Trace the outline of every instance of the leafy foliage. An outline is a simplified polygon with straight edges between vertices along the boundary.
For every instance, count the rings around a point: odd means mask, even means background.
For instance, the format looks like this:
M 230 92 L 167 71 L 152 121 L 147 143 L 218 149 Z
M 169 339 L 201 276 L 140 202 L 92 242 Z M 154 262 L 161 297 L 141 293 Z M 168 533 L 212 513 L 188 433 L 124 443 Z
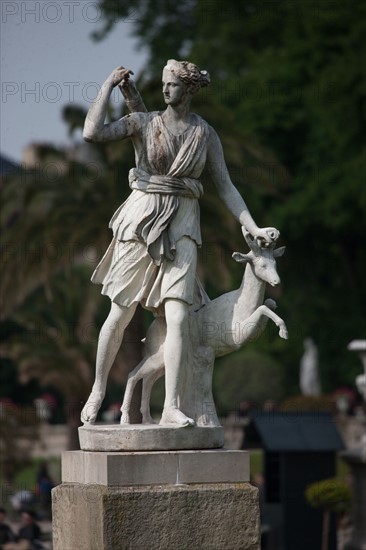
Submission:
M 267 400 L 272 400 L 278 403 L 283 398 L 283 370 L 280 364 L 265 354 L 249 348 L 241 351 L 230 357 L 223 359 L 218 362 L 214 376 L 214 390 L 218 397 L 217 402 L 223 412 L 233 411 L 238 409 L 240 402 L 247 401 L 257 406 L 262 407 Z
M 352 496 L 350 488 L 346 483 L 341 481 L 336 478 L 330 478 L 310 484 L 307 488 L 305 494 L 308 503 L 314 508 L 319 508 L 338 513 L 342 513 L 347 511 L 350 509 Z
M 290 341 L 280 353 L 286 372 L 286 392 L 298 392 L 297 369 L 303 339 L 312 334 L 319 346 L 322 383 L 326 391 L 345 383 L 352 384 L 360 366 L 346 349 L 348 341 L 364 334 L 366 324 L 362 304 L 366 302 L 364 276 L 366 261 L 364 245 L 366 193 L 365 179 L 366 159 L 364 142 L 365 110 L 365 80 L 363 68 L 365 54 L 366 4 L 360 0 L 352 2 L 287 1 L 235 0 L 194 0 L 178 5 L 168 1 L 136 0 L 132 3 L 116 0 L 99 0 L 107 22 L 125 17 L 129 8 L 133 11 L 134 34 L 150 54 L 147 75 L 161 68 L 169 57 L 188 58 L 210 72 L 213 81 L 202 101 L 229 109 L 233 123 L 228 126 L 224 117 L 219 117 L 214 126 L 223 141 L 226 154 L 233 143 L 259 144 L 273 153 L 263 165 L 243 157 L 239 173 L 231 168 L 231 174 L 258 224 L 278 226 L 288 247 L 281 269 L 284 291 L 280 301 L 281 313 L 290 328 Z M 256 176 L 265 170 L 271 177 L 275 166 L 277 174 L 272 177 L 272 186 L 264 185 Z M 260 349 L 268 349 L 267 343 L 257 342 Z M 235 134 L 234 127 L 241 127 L 242 136 Z M 201 103 L 196 110 L 206 116 Z
M 109 244 L 111 236 L 108 223 L 112 213 L 127 195 L 128 187 L 120 184 L 120 174 L 127 173 L 132 161 L 132 151 L 122 145 L 109 144 L 105 146 L 81 146 L 70 151 L 42 145 L 33 146 L 33 163 L 17 174 L 2 181 L 2 216 L 3 230 L 1 276 L 2 316 L 19 328 L 4 335 L 5 356 L 16 363 L 22 376 L 29 380 L 37 377 L 45 384 L 51 384 L 61 392 L 66 404 L 72 448 L 76 445 L 76 429 L 79 423 L 79 411 L 90 390 L 93 378 L 97 334 L 107 314 L 107 300 L 102 299 L 99 289 L 90 283 L 91 272 Z M 135 337 L 125 345 L 127 353 L 119 356 L 117 363 L 126 365 L 131 348 L 137 344 L 140 350 L 140 327 L 134 325 Z M 70 107 L 64 117 L 72 127 L 81 123 L 80 108 L 73 111 Z
M 39 431 L 40 423 L 37 417 L 35 407 L 17 407 L 3 400 L 0 404 L 0 470 L 2 478 L 1 482 L 12 482 L 17 471 L 29 463 L 34 442 L 39 439 Z

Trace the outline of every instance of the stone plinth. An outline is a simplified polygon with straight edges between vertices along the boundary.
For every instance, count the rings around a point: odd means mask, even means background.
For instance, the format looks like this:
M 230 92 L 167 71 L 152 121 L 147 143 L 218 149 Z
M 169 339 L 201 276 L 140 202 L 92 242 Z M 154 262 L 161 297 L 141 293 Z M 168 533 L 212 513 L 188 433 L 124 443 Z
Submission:
M 341 453 L 341 457 L 347 462 L 351 469 L 352 473 L 353 483 L 353 533 L 351 541 L 345 545 L 345 550 L 366 550 L 366 457 L 362 449 L 355 449 L 350 451 L 345 451 Z
M 96 452 L 72 451 L 64 453 L 62 459 L 62 475 L 63 483 L 53 490 L 53 550 L 165 550 L 181 549 L 198 550 L 260 550 L 259 506 L 257 489 L 249 484 L 249 458 L 247 452 L 218 449 L 198 451 L 118 452 Z
M 160 485 L 171 484 L 169 485 L 196 483 L 240 483 L 249 481 L 249 453 L 242 451 L 221 450 L 195 451 L 175 451 L 110 453 L 98 452 L 69 451 L 62 454 L 62 481 L 67 483 L 94 484 L 107 486 Z
M 211 449 L 224 447 L 224 433 L 222 427 L 203 427 L 199 426 L 179 428 L 175 426 L 163 426 L 151 424 L 130 424 L 122 425 L 114 424 L 86 425 L 79 428 L 80 449 L 87 451 L 146 451 L 192 449 Z
M 230 550 L 259 550 L 259 515 L 257 491 L 254 487 L 246 483 L 229 484 L 188 485 L 180 486 L 124 487 L 111 488 L 95 485 L 92 489 L 84 490 L 83 486 L 74 484 L 62 484 L 53 490 L 53 550 Z

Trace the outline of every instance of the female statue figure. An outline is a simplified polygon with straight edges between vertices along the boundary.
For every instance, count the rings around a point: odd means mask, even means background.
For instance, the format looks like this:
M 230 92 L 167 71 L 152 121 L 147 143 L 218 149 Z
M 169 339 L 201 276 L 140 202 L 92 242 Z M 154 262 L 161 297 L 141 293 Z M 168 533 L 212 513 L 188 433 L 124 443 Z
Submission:
M 186 359 L 189 342 L 187 327 L 188 312 L 191 305 L 202 303 L 202 292 L 196 276 L 197 248 L 201 243 L 198 200 L 204 192 L 199 179 L 206 164 L 220 197 L 239 222 L 254 237 L 268 243 L 277 239 L 280 233 L 274 228 L 257 228 L 241 196 L 231 181 L 226 167 L 220 141 L 215 131 L 198 115 L 190 112 L 191 98 L 200 88 L 209 84 L 209 75 L 190 62 L 169 60 L 163 70 L 162 87 L 166 110 L 162 112 L 135 112 L 109 124 L 104 123 L 110 95 L 114 87 L 121 83 L 128 88 L 129 71 L 121 67 L 114 70 L 104 83 L 96 100 L 88 112 L 84 129 L 84 140 L 94 142 L 109 141 L 131 138 L 135 151 L 136 167 L 130 170 L 129 183 L 132 193 L 112 217 L 110 225 L 113 231 L 113 239 L 106 253 L 92 276 L 92 281 L 103 285 L 102 292 L 111 298 L 111 311 L 101 330 L 98 345 L 96 364 L 96 376 L 92 391 L 81 416 L 83 422 L 94 422 L 105 394 L 107 377 L 122 341 L 124 330 L 131 320 L 138 303 L 166 318 L 167 334 L 164 349 L 166 388 L 164 408 L 160 423 L 186 427 L 195 423 L 178 409 L 178 397 L 187 364 Z

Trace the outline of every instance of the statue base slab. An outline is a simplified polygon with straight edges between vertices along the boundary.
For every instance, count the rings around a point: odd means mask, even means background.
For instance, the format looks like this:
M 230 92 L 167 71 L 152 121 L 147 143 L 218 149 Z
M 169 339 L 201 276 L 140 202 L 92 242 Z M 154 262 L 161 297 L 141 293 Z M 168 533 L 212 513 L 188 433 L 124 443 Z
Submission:
M 204 483 L 234 483 L 250 481 L 249 452 L 218 449 L 217 450 L 185 451 L 127 452 L 100 452 L 68 451 L 62 454 L 62 481 L 69 483 L 96 484 L 105 486 L 128 485 L 138 485 Z
M 199 426 L 189 427 L 162 426 L 151 424 L 130 424 L 122 425 L 112 424 L 86 425 L 79 428 L 79 434 L 80 448 L 85 451 L 106 451 L 110 452 L 127 451 L 146 451 L 196 449 L 211 449 L 224 447 L 224 432 L 222 427 L 203 427 Z
M 109 453 L 77 451 L 64 452 L 62 458 L 62 484 L 52 490 L 53 524 L 53 550 L 75 549 L 80 550 L 134 550 L 138 549 L 165 550 L 180 548 L 220 550 L 224 548 L 250 550 L 260 550 L 260 527 L 258 489 L 249 484 L 249 452 L 218 449 L 203 451 L 174 451 Z

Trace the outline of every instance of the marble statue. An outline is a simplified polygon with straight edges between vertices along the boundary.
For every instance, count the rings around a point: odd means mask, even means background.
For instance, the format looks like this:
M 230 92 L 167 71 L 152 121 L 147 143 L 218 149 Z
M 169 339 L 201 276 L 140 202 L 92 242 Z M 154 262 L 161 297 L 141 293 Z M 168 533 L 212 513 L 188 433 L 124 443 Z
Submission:
M 238 348 L 271 318 L 280 328 L 280 336 L 287 337 L 286 328 L 282 320 L 273 312 L 274 302 L 269 300 L 263 305 L 265 281 L 276 285 L 279 280 L 275 267 L 275 256 L 281 254 L 282 250 L 273 248 L 280 232 L 274 228 L 258 228 L 243 199 L 231 181 L 226 166 L 220 141 L 214 129 L 198 115 L 190 112 L 192 95 L 210 82 L 209 74 L 190 62 L 169 60 L 163 70 L 162 89 L 166 110 L 148 113 L 130 77 L 131 72 L 121 67 L 114 70 L 104 83 L 86 118 L 83 135 L 86 141 L 99 142 L 131 138 L 135 152 L 136 165 L 129 174 L 130 197 L 115 211 L 110 223 L 114 238 L 92 277 L 92 282 L 102 284 L 102 292 L 111 299 L 111 310 L 101 330 L 98 343 L 95 381 L 89 398 L 83 409 L 81 417 L 83 423 L 94 423 L 105 393 L 108 374 L 122 341 L 124 330 L 132 318 L 138 302 L 157 316 L 146 338 L 146 358 L 131 374 L 122 409 L 122 422 L 127 424 L 130 390 L 137 375 L 146 378 L 142 407 L 145 422 L 151 422 L 148 399 L 153 381 L 165 371 L 165 401 L 160 425 L 180 427 L 191 426 L 203 421 L 202 415 L 211 416 L 216 424 L 215 412 L 201 411 L 204 406 L 209 409 L 213 405 L 210 380 L 214 357 Z M 235 260 L 247 263 L 242 288 L 210 302 L 196 275 L 197 247 L 201 245 L 199 218 L 199 199 L 203 193 L 200 177 L 206 165 L 221 199 L 241 225 L 251 252 L 245 255 L 235 254 Z M 106 124 L 105 120 L 110 96 L 115 85 L 120 87 L 131 113 L 117 121 Z M 195 370 L 206 373 L 201 381 Z M 236 323 L 240 334 L 235 341 Z
M 360 358 L 364 369 L 364 373 L 356 377 L 356 385 L 358 390 L 362 396 L 366 404 L 366 340 L 354 340 L 349 343 L 348 348 L 350 351 L 354 351 L 358 352 Z
M 303 395 L 308 396 L 319 396 L 321 393 L 321 386 L 319 378 L 318 365 L 318 350 L 316 345 L 312 338 L 305 338 L 304 343 L 304 353 L 300 362 L 300 388 Z

